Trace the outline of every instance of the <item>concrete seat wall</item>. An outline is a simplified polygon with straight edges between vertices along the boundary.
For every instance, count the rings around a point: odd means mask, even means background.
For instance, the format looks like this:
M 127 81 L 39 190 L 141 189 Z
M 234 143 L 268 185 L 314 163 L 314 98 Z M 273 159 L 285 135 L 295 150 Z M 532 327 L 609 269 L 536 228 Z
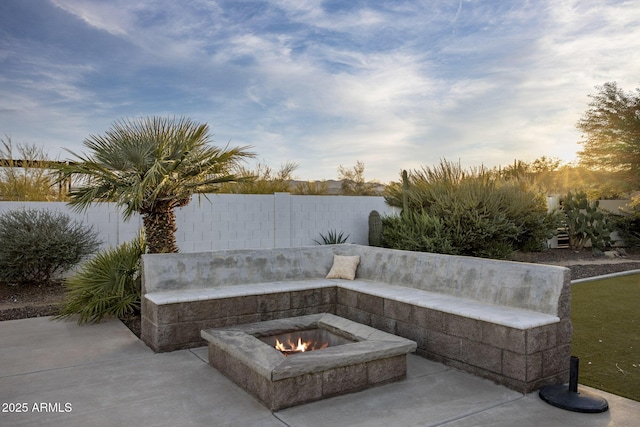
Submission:
M 357 245 L 319 245 L 307 247 L 168 254 L 148 254 L 143 256 L 143 288 L 145 293 L 183 289 L 196 289 L 257 283 L 322 278 L 328 273 L 333 261 L 333 254 L 360 256 L 357 278 L 414 288 L 503 306 L 521 308 L 559 317 L 559 306 L 568 268 L 478 258 L 395 250 Z
M 144 255 L 142 259 L 142 338 L 154 351 L 170 351 L 204 345 L 200 330 L 319 313 L 331 313 L 418 342 L 418 354 L 492 380 L 524 393 L 550 383 L 559 383 L 568 379 L 572 331 L 570 315 L 570 272 L 567 268 L 466 257 L 404 251 L 356 245 L 320 245 L 310 247 Z M 355 281 L 326 279 L 335 255 L 360 255 L 360 263 Z

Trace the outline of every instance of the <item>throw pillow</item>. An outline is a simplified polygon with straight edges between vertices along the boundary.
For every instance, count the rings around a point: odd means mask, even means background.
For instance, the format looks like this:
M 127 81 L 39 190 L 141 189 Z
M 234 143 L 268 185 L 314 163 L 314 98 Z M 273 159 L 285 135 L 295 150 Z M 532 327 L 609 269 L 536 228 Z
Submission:
M 331 269 L 326 277 L 330 279 L 341 279 L 354 280 L 356 275 L 356 271 L 360 261 L 360 256 L 348 256 L 334 255 L 332 268 Z

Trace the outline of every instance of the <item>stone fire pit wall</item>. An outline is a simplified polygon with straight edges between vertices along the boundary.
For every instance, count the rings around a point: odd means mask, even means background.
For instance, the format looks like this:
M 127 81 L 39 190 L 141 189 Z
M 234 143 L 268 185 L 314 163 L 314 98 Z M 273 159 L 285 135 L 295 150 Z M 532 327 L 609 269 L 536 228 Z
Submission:
M 209 363 L 259 400 L 270 409 L 276 411 L 284 408 L 364 389 L 370 387 L 404 379 L 406 375 L 406 354 L 415 351 L 417 343 L 329 314 L 318 314 L 215 329 L 204 330 L 200 333 L 209 343 Z M 286 356 L 258 338 L 287 331 L 292 332 L 306 329 L 318 329 L 343 336 L 346 343 L 319 350 Z
M 200 334 L 200 330 L 320 313 L 331 313 L 417 342 L 417 354 L 489 379 L 524 393 L 534 390 L 544 385 L 568 381 L 572 327 L 570 319 L 570 273 L 568 268 L 475 258 L 403 251 L 356 245 L 323 245 L 310 247 L 190 253 L 143 255 L 142 339 L 155 351 L 167 351 L 206 345 Z M 324 279 L 332 264 L 334 255 L 359 255 L 361 259 L 355 281 Z

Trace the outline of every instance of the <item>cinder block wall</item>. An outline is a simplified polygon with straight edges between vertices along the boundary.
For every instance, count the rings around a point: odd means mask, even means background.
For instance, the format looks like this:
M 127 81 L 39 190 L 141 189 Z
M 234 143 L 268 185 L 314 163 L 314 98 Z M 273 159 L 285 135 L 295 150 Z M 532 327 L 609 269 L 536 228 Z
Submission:
M 98 232 L 99 238 L 103 243 L 103 247 L 114 246 L 126 241 L 133 239 L 142 225 L 142 220 L 136 215 L 125 223 L 122 218 L 121 209 L 112 203 L 97 203 L 85 211 L 79 213 L 73 211 L 65 202 L 0 202 L 0 214 L 8 211 L 20 209 L 26 209 L 49 210 L 55 212 L 61 212 L 69 216 L 74 220 L 93 226 L 94 230 Z
M 368 214 L 375 209 L 382 215 L 394 213 L 394 209 L 386 204 L 382 197 L 346 196 L 306 196 L 277 193 L 270 195 L 210 194 L 193 197 L 189 205 L 176 210 L 177 228 L 176 239 L 181 252 L 194 252 L 231 249 L 251 249 L 315 245 L 314 240 L 320 240 L 320 233 L 327 234 L 330 229 L 350 236 L 347 242 L 367 245 L 368 241 Z M 122 218 L 121 209 L 112 203 L 97 203 L 82 213 L 73 212 L 64 202 L 0 202 L 0 213 L 20 208 L 45 209 L 62 212 L 83 223 L 93 225 L 105 247 L 114 246 L 134 238 L 142 225 L 142 219 L 136 214 L 126 222 Z

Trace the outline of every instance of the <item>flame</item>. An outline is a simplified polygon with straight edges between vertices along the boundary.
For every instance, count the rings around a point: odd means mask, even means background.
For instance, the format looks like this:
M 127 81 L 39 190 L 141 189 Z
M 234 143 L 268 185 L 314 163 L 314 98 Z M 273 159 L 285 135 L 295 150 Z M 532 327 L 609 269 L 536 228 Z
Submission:
M 289 339 L 287 339 L 286 346 L 284 343 L 280 342 L 278 338 L 276 338 L 275 349 L 282 352 L 286 355 L 292 353 L 297 353 L 309 351 L 322 349 L 328 347 L 328 342 L 320 344 L 310 341 L 302 342 L 301 338 L 298 338 L 297 343 L 293 342 Z
M 303 343 L 299 337 L 297 344 L 294 343 L 289 340 L 287 342 L 288 348 L 276 338 L 275 348 L 280 351 L 295 352 L 305 352 L 309 346 L 308 342 Z

